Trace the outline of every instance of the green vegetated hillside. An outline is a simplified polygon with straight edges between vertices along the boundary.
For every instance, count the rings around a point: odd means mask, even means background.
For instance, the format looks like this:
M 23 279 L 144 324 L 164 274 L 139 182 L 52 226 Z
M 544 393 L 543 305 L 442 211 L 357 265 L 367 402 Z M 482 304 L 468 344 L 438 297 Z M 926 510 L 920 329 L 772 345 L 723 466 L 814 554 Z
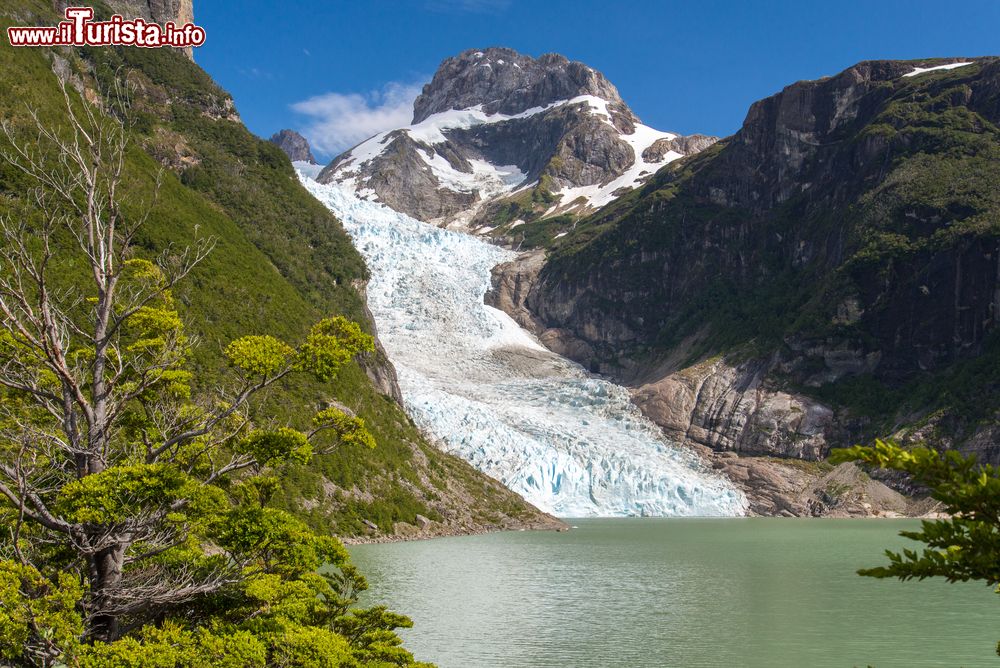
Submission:
M 740 132 L 699 154 L 665 167 L 648 183 L 579 223 L 569 235 L 549 245 L 549 259 L 528 301 L 546 325 L 575 336 L 580 361 L 625 378 L 640 378 L 660 366 L 668 372 L 722 353 L 733 365 L 755 358 L 767 366 L 766 388 L 803 394 L 833 407 L 837 416 L 826 436 L 833 446 L 907 427 L 917 435 L 945 445 L 961 443 L 996 461 L 998 449 L 985 445 L 1000 410 L 1000 299 L 1000 58 L 976 58 L 970 65 L 905 77 L 914 70 L 956 60 L 864 62 L 834 77 L 799 83 L 753 105 Z
M 269 333 L 293 343 L 303 340 L 311 324 L 331 314 L 343 314 L 372 331 L 361 294 L 368 272 L 337 219 L 300 186 L 287 157 L 276 147 L 251 135 L 239 120 L 231 98 L 197 65 L 171 49 L 0 49 L 0 115 L 16 127 L 26 127 L 30 107 L 47 123 L 60 124 L 63 105 L 56 71 L 70 82 L 71 94 L 96 98 L 117 78 L 127 78 L 136 85 L 133 103 L 138 119 L 127 167 L 129 195 L 137 208 L 150 198 L 160 177 L 160 191 L 138 243 L 138 254 L 156 254 L 171 244 L 182 248 L 200 237 L 214 237 L 218 247 L 175 292 L 189 327 L 199 338 L 194 363 L 203 370 L 216 366 L 226 343 L 241 335 Z M 350 445 L 287 473 L 280 503 L 307 518 L 313 525 L 346 535 L 370 533 L 361 520 L 372 521 L 387 533 L 416 523 L 417 513 L 437 522 L 438 531 L 459 531 L 537 521 L 541 514 L 499 484 L 430 445 L 392 398 L 378 390 L 360 365 L 354 363 L 331 384 L 281 389 L 269 399 L 278 418 L 299 424 L 320 406 L 336 400 L 363 417 L 378 443 L 374 451 Z M 53 23 L 57 18 L 48 2 L 19 0 L 0 9 L 0 27 Z M 5 163 L 0 166 L 0 205 L 7 212 L 25 212 L 29 182 Z M 386 378 L 384 355 L 374 354 L 364 365 Z

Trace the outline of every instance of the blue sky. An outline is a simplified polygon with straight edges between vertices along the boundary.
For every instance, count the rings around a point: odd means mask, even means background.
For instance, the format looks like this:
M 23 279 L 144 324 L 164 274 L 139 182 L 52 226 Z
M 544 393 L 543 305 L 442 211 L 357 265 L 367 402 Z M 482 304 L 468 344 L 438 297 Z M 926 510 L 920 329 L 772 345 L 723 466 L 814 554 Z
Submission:
M 264 137 L 286 126 L 307 133 L 325 159 L 381 129 L 409 121 L 409 103 L 444 58 L 469 48 L 507 46 L 533 56 L 555 51 L 603 71 L 644 123 L 665 131 L 727 135 L 739 129 L 750 104 L 794 81 L 834 74 L 862 59 L 1000 55 L 1000 3 L 996 0 L 930 1 L 868 0 L 813 2 L 806 0 L 724 0 L 624 2 L 577 0 L 454 0 L 280 2 L 275 0 L 195 1 L 196 22 L 207 28 L 207 44 L 196 51 L 196 60 L 231 93 L 248 128 Z

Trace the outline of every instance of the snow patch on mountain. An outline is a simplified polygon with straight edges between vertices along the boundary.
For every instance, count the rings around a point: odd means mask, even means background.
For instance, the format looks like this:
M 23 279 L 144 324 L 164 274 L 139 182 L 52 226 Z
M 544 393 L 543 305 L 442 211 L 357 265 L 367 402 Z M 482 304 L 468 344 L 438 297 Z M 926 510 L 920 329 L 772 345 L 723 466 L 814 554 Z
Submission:
M 925 68 L 916 67 L 912 72 L 902 75 L 904 78 L 909 77 L 913 77 L 928 72 L 943 70 L 949 70 L 973 64 L 972 62 L 960 62 L 956 63 L 953 63 Z
M 367 297 L 384 345 L 397 370 L 406 408 L 418 425 L 447 450 L 459 455 L 541 508 L 560 516 L 709 516 L 745 514 L 746 498 L 727 480 L 705 467 L 693 453 L 670 441 L 633 406 L 625 389 L 589 375 L 581 367 L 547 350 L 504 313 L 482 303 L 494 265 L 512 259 L 512 253 L 471 236 L 438 228 L 359 197 L 339 185 L 322 185 L 301 174 L 304 185 L 339 217 L 372 271 Z
M 599 208 L 614 200 L 623 188 L 634 188 L 649 176 L 668 163 L 684 156 L 673 150 L 669 151 L 659 160 L 647 162 L 642 159 L 643 152 L 657 141 L 676 139 L 678 134 L 663 132 L 636 122 L 633 133 L 620 132 L 618 136 L 632 147 L 634 157 L 631 167 L 618 177 L 606 183 L 563 188 L 555 194 L 559 197 L 559 202 L 549 210 L 554 213 L 563 209 L 567 206 L 580 201 L 590 208 Z M 609 125 L 617 130 L 609 111 L 607 101 L 591 96 L 580 96 L 582 100 L 588 103 L 592 113 L 601 118 Z
M 404 133 L 417 142 L 431 148 L 446 143 L 447 131 L 528 118 L 563 106 L 585 105 L 590 112 L 615 128 L 606 100 L 590 95 L 580 96 L 529 109 L 514 115 L 484 113 L 481 105 L 466 109 L 446 111 L 434 114 L 419 123 L 380 133 L 351 149 L 340 159 L 336 181 L 363 199 L 376 202 L 378 198 L 373 190 L 359 186 L 357 177 L 361 169 L 384 153 L 398 133 Z M 616 132 L 633 149 L 634 157 L 631 167 L 624 173 L 607 183 L 563 188 L 555 194 L 560 198 L 550 211 L 559 211 L 575 203 L 597 208 L 613 200 L 621 189 L 635 187 L 665 164 L 684 156 L 676 151 L 669 151 L 658 161 L 646 162 L 641 157 L 643 152 L 659 140 L 677 138 L 676 134 L 660 131 L 637 123 L 632 133 Z M 526 175 L 515 165 L 494 165 L 485 160 L 471 159 L 473 173 L 457 170 L 440 152 L 421 150 L 421 157 L 431 170 L 441 186 L 455 192 L 478 193 L 480 202 L 534 185 L 525 181 Z
M 623 189 L 630 189 L 639 186 L 643 181 L 662 167 L 684 155 L 672 150 L 665 153 L 661 159 L 647 163 L 641 156 L 645 150 L 661 139 L 675 139 L 678 135 L 666 132 L 662 132 L 641 124 L 635 124 L 635 131 L 630 134 L 621 133 L 620 138 L 629 144 L 635 156 L 632 164 L 622 175 L 607 183 L 565 188 L 556 193 L 559 197 L 559 204 L 554 208 L 555 212 L 581 199 L 589 208 L 599 208 L 613 201 Z M 608 124 L 614 125 L 605 109 L 605 114 L 608 118 Z
M 528 118 L 561 106 L 585 103 L 593 110 L 608 115 L 606 102 L 593 96 L 583 95 L 567 100 L 562 100 L 543 106 L 535 107 L 514 115 L 484 113 L 481 105 L 466 109 L 445 111 L 432 115 L 421 122 L 377 134 L 348 151 L 340 163 L 339 170 L 343 173 L 350 172 L 365 165 L 384 152 L 396 133 L 405 133 L 414 140 L 431 147 L 447 142 L 446 131 L 456 129 L 467 129 L 475 126 Z M 425 158 L 429 165 L 433 167 L 433 158 Z M 352 184 L 345 181 L 345 186 L 352 190 Z
M 425 159 L 441 185 L 456 192 L 479 192 L 481 197 L 485 199 L 511 191 L 524 181 L 526 175 L 515 165 L 495 166 L 485 160 L 473 159 L 468 160 L 473 170 L 471 174 L 457 170 L 440 154 Z

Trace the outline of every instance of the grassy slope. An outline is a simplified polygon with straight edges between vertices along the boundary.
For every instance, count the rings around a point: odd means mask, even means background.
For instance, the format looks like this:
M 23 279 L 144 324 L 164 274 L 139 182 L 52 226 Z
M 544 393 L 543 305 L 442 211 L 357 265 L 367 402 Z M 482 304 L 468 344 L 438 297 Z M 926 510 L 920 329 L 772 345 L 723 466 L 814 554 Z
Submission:
M 366 278 L 366 268 L 337 220 L 302 188 L 282 151 L 250 134 L 240 122 L 217 117 L 230 100 L 195 64 L 169 50 L 95 49 L 58 52 L 89 81 L 105 81 L 116 72 L 132 72 L 142 87 L 135 103 L 142 110 L 135 147 L 129 157 L 127 190 L 139 199 L 148 196 L 160 165 L 151 155 L 172 168 L 165 171 L 160 196 L 139 243 L 150 254 L 172 243 L 186 246 L 198 235 L 217 238 L 218 247 L 177 292 L 190 327 L 202 340 L 194 359 L 208 382 L 226 342 L 242 334 L 268 332 L 295 342 L 303 337 L 311 322 L 336 312 L 364 322 L 364 305 L 357 289 Z M 379 444 L 375 450 L 360 452 L 345 448 L 288 474 L 281 503 L 302 512 L 313 524 L 346 534 L 363 533 L 362 518 L 387 528 L 397 521 L 413 522 L 417 513 L 455 525 L 504 522 L 507 518 L 533 518 L 535 511 L 511 493 L 462 462 L 431 447 L 395 402 L 377 392 L 359 366 L 353 364 L 333 384 L 281 389 L 272 398 L 273 408 L 294 423 L 301 420 L 317 405 L 336 398 L 364 417 Z M 16 120 L 25 118 L 26 105 L 39 109 L 45 120 L 59 123 L 60 98 L 48 50 L 0 48 L 0 115 Z M 0 167 L 0 194 L 7 194 L 3 207 L 13 207 L 27 183 L 8 167 Z M 47 3 L 19 1 L 16 20 L 52 20 Z M 0 28 L 12 23 L 9 13 L 0 11 Z

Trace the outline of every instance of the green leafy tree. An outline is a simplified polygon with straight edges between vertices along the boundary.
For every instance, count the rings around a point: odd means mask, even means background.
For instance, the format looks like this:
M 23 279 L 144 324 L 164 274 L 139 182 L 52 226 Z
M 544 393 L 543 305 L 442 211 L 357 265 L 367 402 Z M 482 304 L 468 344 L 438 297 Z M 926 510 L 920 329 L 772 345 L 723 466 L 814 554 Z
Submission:
M 932 497 L 942 503 L 949 519 L 924 520 L 919 531 L 901 531 L 900 535 L 926 545 L 922 550 L 905 549 L 901 552 L 886 551 L 888 565 L 859 570 L 859 574 L 877 578 L 922 579 L 941 576 L 950 582 L 977 580 L 993 586 L 1000 585 L 1000 468 L 991 465 L 979 464 L 974 456 L 965 456 L 950 450 L 940 452 L 926 447 L 903 448 L 892 442 L 877 440 L 873 446 L 860 446 L 834 451 L 831 458 L 836 463 L 852 461 L 909 474 L 913 481 L 929 489 Z
M 36 185 L 24 214 L 0 219 L 0 517 L 11 530 L 0 538 L 0 663 L 30 666 L 300 666 L 407 665 L 414 661 L 394 632 L 411 622 L 382 608 L 354 611 L 357 593 L 367 587 L 336 538 L 314 534 L 301 520 L 268 505 L 285 465 L 310 461 L 317 433 L 333 433 L 328 442 L 375 444 L 363 421 L 337 405 L 321 408 L 306 429 L 275 423 L 262 409 L 269 388 L 306 374 L 327 382 L 356 356 L 373 350 L 373 340 L 356 324 L 338 316 L 318 322 L 299 346 L 268 336 L 245 336 L 227 345 L 222 369 L 208 382 L 194 377 L 188 363 L 193 342 L 186 334 L 171 291 L 212 251 L 212 240 L 143 258 L 134 244 L 150 204 L 125 201 L 125 155 L 131 148 L 129 101 L 124 86 L 94 104 L 64 90 L 66 125 L 50 128 L 34 113 L 29 129 L 4 124 L 6 160 Z

